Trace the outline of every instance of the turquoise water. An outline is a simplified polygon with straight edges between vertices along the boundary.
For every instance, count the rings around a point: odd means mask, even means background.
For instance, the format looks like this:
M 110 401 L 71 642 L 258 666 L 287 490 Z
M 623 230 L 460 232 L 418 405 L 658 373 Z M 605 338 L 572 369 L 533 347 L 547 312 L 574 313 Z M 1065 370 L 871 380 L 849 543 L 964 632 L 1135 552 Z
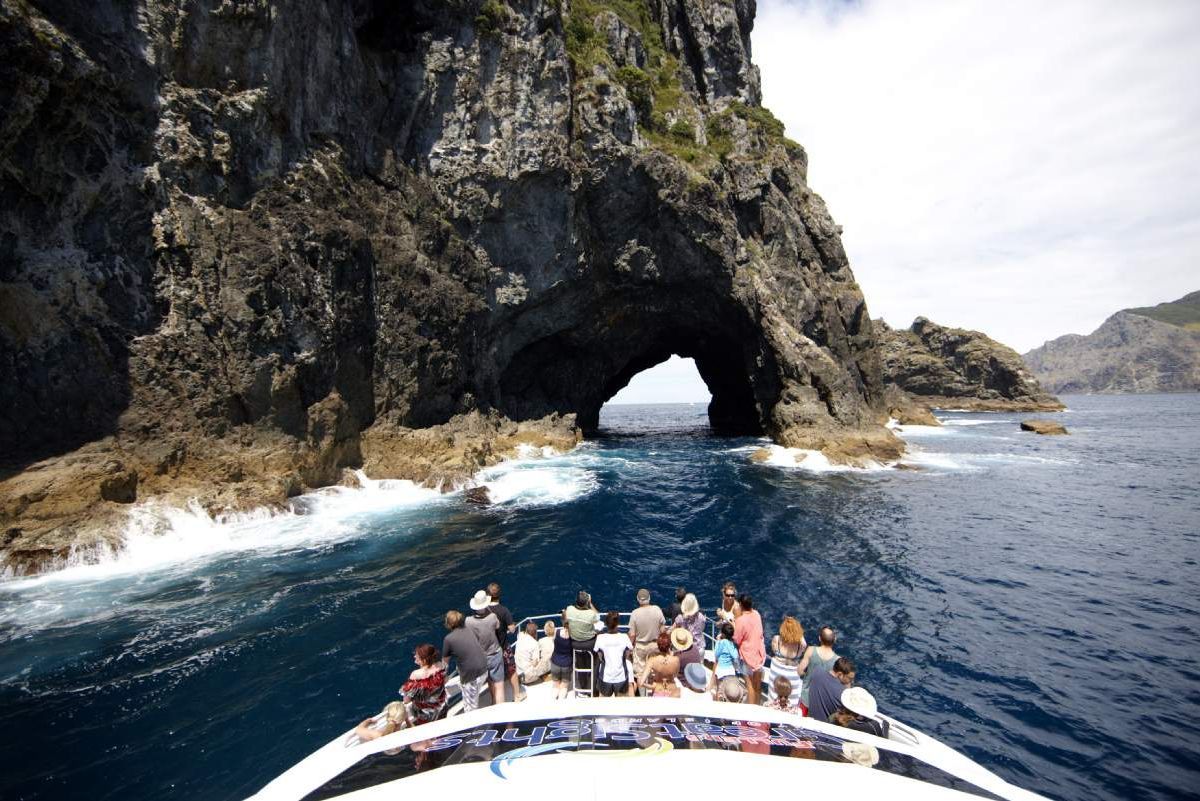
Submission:
M 439 617 L 493 578 L 505 586 L 504 600 L 518 615 L 560 609 L 582 585 L 605 607 L 632 608 L 635 588 L 648 585 L 660 598 L 683 583 L 711 607 L 725 578 L 754 593 L 770 627 L 785 613 L 797 614 L 808 629 L 829 621 L 883 710 L 939 737 L 1023 787 L 1071 801 L 1097 798 L 1196 798 L 1200 778 L 1200 473 L 1193 464 L 1200 438 L 1200 395 L 1069 397 L 1068 438 L 1019 433 L 1015 415 L 947 414 L 944 429 L 906 431 L 918 470 L 833 472 L 750 461 L 758 440 L 710 437 L 702 406 L 607 407 L 603 435 L 570 455 L 509 463 L 484 475 L 499 503 L 486 510 L 410 486 L 385 484 L 306 498 L 305 514 L 213 524 L 195 513 L 151 509 L 143 513 L 127 553 L 99 566 L 73 568 L 49 578 L 0 582 L 0 798 L 9 799 L 241 798 L 387 701 L 408 670 L 413 645 L 440 639 Z

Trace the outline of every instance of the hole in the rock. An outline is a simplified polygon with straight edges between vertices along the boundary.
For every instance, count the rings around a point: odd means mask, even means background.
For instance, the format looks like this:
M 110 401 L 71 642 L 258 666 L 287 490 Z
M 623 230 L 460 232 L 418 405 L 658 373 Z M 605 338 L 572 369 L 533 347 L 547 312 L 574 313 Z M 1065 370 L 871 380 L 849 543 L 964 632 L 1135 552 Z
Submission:
M 712 395 L 700 375 L 694 359 L 672 355 L 669 359 L 635 375 L 628 384 L 602 406 L 600 412 L 600 428 L 619 427 L 628 416 L 641 412 L 636 407 L 654 406 L 663 407 L 679 407 L 674 410 L 665 408 L 657 410 L 654 414 L 670 411 L 694 421 L 697 409 L 704 409 L 711 403 Z
M 620 395 L 620 402 L 630 402 L 630 398 L 653 398 L 642 402 L 704 402 L 707 398 L 707 416 L 714 433 L 740 435 L 762 433 L 762 421 L 749 376 L 750 364 L 740 344 L 731 337 L 689 329 L 672 329 L 624 339 L 624 354 L 611 342 L 579 339 L 557 334 L 530 344 L 513 356 L 500 376 L 500 410 L 515 419 L 533 419 L 551 412 L 574 413 L 585 434 L 593 434 L 599 426 L 600 407 Z M 681 385 L 670 390 L 688 394 L 670 395 L 651 389 L 656 384 L 663 388 L 674 383 L 673 375 Z M 645 372 L 647 376 L 640 381 L 636 378 Z M 632 386 L 631 392 L 621 392 Z

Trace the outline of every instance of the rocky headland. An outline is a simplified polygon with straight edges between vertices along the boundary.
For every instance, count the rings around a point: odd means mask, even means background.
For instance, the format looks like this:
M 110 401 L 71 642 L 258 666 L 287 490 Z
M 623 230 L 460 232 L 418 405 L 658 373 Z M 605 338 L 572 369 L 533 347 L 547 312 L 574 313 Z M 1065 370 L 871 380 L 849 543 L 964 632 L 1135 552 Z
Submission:
M 896 390 L 888 389 L 892 415 L 902 423 L 920 423 L 919 412 L 912 412 L 912 405 L 928 410 L 933 408 L 1007 412 L 1024 411 L 1058 411 L 1066 408 L 1057 398 L 1045 391 L 1015 351 L 980 332 L 942 326 L 919 316 L 908 329 L 891 329 L 881 320 L 876 320 L 875 327 L 879 337 L 884 380 Z
M 764 432 L 783 445 L 821 450 L 835 461 L 893 460 L 904 447 L 883 425 L 888 411 L 876 332 L 828 210 L 806 182 L 806 155 L 760 102 L 758 73 L 749 56 L 755 0 L 348 0 L 291 2 L 162 0 L 99 4 L 77 0 L 0 0 L 0 455 L 0 543 L 8 571 L 35 572 L 99 543 L 119 547 L 123 511 L 146 498 L 193 499 L 212 511 L 278 504 L 307 489 L 341 482 L 346 468 L 447 486 L 524 445 L 568 448 L 597 426 L 600 407 L 638 372 L 676 354 L 693 358 L 713 395 L 709 421 L 721 432 Z
M 1045 386 L 1058 393 L 1126 393 L 1200 391 L 1200 292 L 1194 292 L 1174 302 L 1116 312 L 1089 336 L 1070 334 L 1049 341 L 1023 355 L 1027 364 Z

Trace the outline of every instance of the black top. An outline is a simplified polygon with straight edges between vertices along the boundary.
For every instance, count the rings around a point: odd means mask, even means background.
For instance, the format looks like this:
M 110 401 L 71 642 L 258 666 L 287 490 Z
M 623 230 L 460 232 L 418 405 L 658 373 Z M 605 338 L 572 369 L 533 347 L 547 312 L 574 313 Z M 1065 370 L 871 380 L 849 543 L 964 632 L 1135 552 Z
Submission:
M 672 621 L 681 614 L 682 614 L 680 604 L 679 602 L 674 601 L 665 609 L 664 616 L 667 621 Z
M 887 740 L 889 727 L 887 721 L 884 721 L 856 716 L 854 719 L 845 724 L 846 728 L 877 736 Z
M 462 680 L 466 682 L 472 681 L 485 673 L 487 669 L 487 661 L 486 656 L 475 634 L 464 627 L 459 627 L 449 632 L 444 638 L 442 652 L 446 659 L 456 659 L 459 674 Z
M 497 633 L 498 643 L 501 649 L 505 649 L 507 645 L 507 639 L 510 627 L 514 626 L 515 622 L 511 613 L 503 604 L 495 604 L 489 607 L 489 611 L 495 614 L 499 619 L 501 627 L 497 629 Z

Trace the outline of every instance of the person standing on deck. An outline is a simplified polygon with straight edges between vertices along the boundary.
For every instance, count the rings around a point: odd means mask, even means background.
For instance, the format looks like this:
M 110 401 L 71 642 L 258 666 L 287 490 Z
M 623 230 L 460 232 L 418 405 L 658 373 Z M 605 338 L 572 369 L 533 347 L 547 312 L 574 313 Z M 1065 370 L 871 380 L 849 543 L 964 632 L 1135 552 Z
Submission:
M 717 621 L 722 622 L 726 621 L 732 623 L 735 619 L 737 612 L 737 596 L 738 594 L 736 586 L 733 582 L 728 581 L 722 586 L 721 597 L 721 604 L 717 609 Z
M 487 678 L 487 659 L 478 639 L 473 633 L 464 627 L 464 615 L 455 609 L 445 613 L 444 624 L 448 632 L 443 641 L 442 654 L 442 661 L 448 668 L 451 658 L 456 659 L 461 686 L 464 713 L 478 708 L 479 697 Z
M 470 605 L 474 615 L 466 620 L 465 625 L 477 638 L 486 655 L 489 681 L 493 705 L 506 702 L 504 674 L 503 653 L 500 647 L 500 630 L 503 628 L 497 616 L 489 610 L 492 600 L 485 590 L 480 590 L 471 598 Z
M 575 654 L 581 651 L 588 652 L 588 661 L 579 664 L 592 664 L 593 654 L 597 634 L 602 628 L 599 615 L 592 601 L 590 594 L 583 590 L 579 590 L 575 604 L 567 607 L 564 613 L 564 621 L 568 631 L 573 650 L 572 659 L 572 677 L 574 678 L 573 668 L 576 660 Z M 578 685 L 574 689 L 587 691 L 591 689 L 588 675 L 584 673 L 578 677 Z
M 742 675 L 746 678 L 749 704 L 756 705 L 760 703 L 760 688 L 763 668 L 766 657 L 764 636 L 761 615 L 754 609 L 752 596 L 747 593 L 739 596 L 736 601 L 740 612 L 734 622 L 735 633 L 734 640 L 737 645 L 742 664 Z
M 677 587 L 675 591 L 675 600 L 669 604 L 664 614 L 667 621 L 673 621 L 681 612 L 681 606 L 684 599 L 688 593 L 684 587 Z
M 502 627 L 496 631 L 502 653 L 505 674 L 511 685 L 512 691 L 511 697 L 514 701 L 521 700 L 522 693 L 520 683 L 520 678 L 516 669 L 514 655 L 508 648 L 507 637 L 517 630 L 513 616 L 506 606 L 500 603 L 500 594 L 501 588 L 498 583 L 492 582 L 487 587 L 487 592 L 493 602 L 489 610 L 496 615 Z
M 648 657 L 659 652 L 658 645 L 658 638 L 666 621 L 661 608 L 650 603 L 651 594 L 647 588 L 638 589 L 636 596 L 639 607 L 630 614 L 629 637 L 633 645 L 633 657 L 634 675 L 640 678 L 643 674 Z
M 804 706 L 809 707 L 809 687 L 816 674 L 823 672 L 828 672 L 838 657 L 834 647 L 836 640 L 835 631 L 829 626 L 822 626 L 819 630 L 819 645 L 807 647 L 796 671 L 803 681 L 800 700 Z

